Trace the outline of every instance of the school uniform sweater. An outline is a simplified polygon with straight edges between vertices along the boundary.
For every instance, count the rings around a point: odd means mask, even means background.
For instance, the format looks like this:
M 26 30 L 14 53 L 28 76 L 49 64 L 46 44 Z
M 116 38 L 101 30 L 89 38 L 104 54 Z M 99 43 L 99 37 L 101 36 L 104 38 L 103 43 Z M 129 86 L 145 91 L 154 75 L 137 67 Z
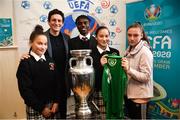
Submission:
M 93 65 L 95 73 L 95 89 L 97 92 L 102 90 L 102 86 L 101 88 L 102 84 L 102 81 L 103 67 L 100 62 L 100 58 L 105 54 L 114 54 L 119 55 L 119 51 L 113 48 L 109 47 L 110 51 L 107 51 L 102 53 L 101 54 L 98 50 L 96 46 L 93 50 L 92 48 L 92 52 L 91 55 L 93 59 Z
M 69 49 L 71 50 L 86 49 L 91 49 L 95 47 L 96 47 L 97 43 L 95 37 L 91 35 L 89 39 L 86 41 L 81 40 L 79 36 L 73 38 L 69 40 Z
M 56 70 L 55 67 L 54 63 L 50 57 L 46 57 L 46 61 L 42 62 L 40 61 L 36 61 L 33 56 L 30 56 L 30 58 L 22 60 L 21 61 L 18 68 L 16 75 L 18 80 L 18 85 L 20 93 L 24 101 L 27 106 L 31 106 L 33 109 L 39 111 L 40 113 L 48 102 L 56 102 L 60 101 L 61 97 L 61 84 L 57 78 Z

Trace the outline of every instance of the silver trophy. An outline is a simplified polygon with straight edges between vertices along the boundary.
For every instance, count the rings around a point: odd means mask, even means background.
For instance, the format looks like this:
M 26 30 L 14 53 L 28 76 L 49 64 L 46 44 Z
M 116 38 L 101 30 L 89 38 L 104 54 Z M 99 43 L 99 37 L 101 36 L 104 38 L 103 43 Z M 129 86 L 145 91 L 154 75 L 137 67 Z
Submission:
M 76 115 L 79 116 L 84 116 L 89 115 L 92 113 L 89 107 L 88 106 L 87 101 L 88 97 L 93 89 L 94 79 L 94 70 L 92 64 L 93 64 L 93 60 L 91 56 L 89 56 L 91 51 L 92 50 L 86 49 L 82 50 L 71 50 L 70 52 L 72 56 L 69 61 L 70 68 L 69 72 L 71 73 L 72 85 L 72 89 L 75 95 L 76 99 L 80 102 L 78 108 L 77 112 L 76 110 Z M 75 65 L 72 64 L 74 63 Z M 88 65 L 87 63 L 88 61 Z

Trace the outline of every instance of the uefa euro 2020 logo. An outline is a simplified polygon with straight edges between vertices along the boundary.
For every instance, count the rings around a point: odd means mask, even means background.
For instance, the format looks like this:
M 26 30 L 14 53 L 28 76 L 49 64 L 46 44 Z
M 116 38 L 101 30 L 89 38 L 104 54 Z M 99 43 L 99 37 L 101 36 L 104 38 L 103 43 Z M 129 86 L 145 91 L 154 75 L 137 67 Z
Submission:
M 160 6 L 155 6 L 157 5 L 152 4 L 150 7 L 145 9 L 144 14 L 145 18 L 148 20 L 152 21 L 156 20 L 160 17 L 161 13 L 161 9 Z

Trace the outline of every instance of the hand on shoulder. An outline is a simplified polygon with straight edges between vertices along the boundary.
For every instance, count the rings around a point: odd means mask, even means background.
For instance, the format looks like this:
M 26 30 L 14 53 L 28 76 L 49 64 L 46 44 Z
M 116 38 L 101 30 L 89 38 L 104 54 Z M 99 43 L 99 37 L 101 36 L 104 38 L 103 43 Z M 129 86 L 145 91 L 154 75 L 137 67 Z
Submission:
M 21 57 L 20 56 L 20 60 L 28 59 L 30 57 L 29 53 L 23 53 Z

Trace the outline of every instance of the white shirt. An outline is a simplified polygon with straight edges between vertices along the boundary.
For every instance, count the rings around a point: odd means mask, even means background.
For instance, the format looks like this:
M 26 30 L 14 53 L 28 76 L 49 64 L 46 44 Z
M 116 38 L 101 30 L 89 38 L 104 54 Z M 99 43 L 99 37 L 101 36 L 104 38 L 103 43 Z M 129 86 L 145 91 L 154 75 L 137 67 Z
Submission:
M 97 48 L 100 54 L 101 54 L 106 51 L 110 51 L 110 49 L 108 45 L 105 50 L 104 50 L 98 46 L 97 47 Z
M 84 36 L 80 34 L 79 35 L 80 40 L 81 39 L 85 37 L 89 39 L 88 40 L 90 39 L 90 33 L 89 33 L 85 36 Z
M 30 55 L 31 55 L 36 59 L 34 60 L 39 61 L 41 58 L 46 61 L 46 59 L 44 53 L 41 57 L 37 55 L 37 54 L 32 51 L 30 51 Z

